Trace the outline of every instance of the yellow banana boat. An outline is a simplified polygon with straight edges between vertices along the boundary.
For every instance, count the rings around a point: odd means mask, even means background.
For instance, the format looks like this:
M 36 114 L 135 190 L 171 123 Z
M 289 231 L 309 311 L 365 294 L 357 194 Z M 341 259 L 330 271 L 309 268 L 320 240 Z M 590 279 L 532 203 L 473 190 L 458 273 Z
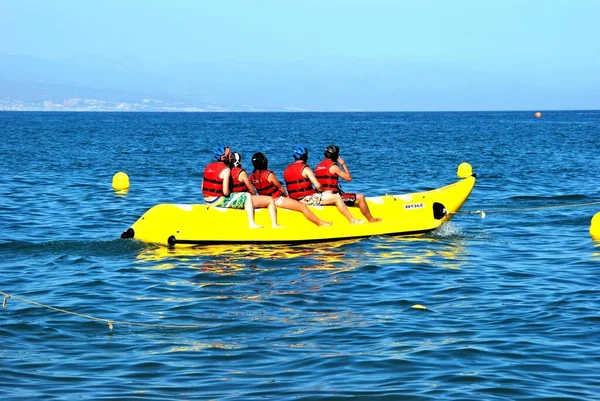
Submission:
M 470 164 L 463 163 L 459 166 L 458 175 L 462 180 L 431 191 L 398 195 L 388 195 L 366 198 L 372 215 L 382 218 L 382 222 L 358 224 L 350 224 L 335 206 L 309 206 L 316 215 L 323 220 L 334 222 L 331 226 L 317 226 L 307 220 L 301 213 L 278 208 L 278 222 L 284 228 L 270 228 L 271 224 L 267 209 L 257 209 L 255 213 L 255 222 L 265 228 L 249 228 L 246 212 L 242 210 L 219 208 L 201 204 L 160 204 L 151 208 L 128 229 L 122 233 L 121 238 L 131 238 L 145 242 L 173 246 L 186 246 L 203 244 L 284 243 L 288 244 L 321 242 L 384 235 L 420 235 L 433 231 L 453 216 L 459 210 L 470 194 L 476 181 L 476 175 L 472 173 Z M 364 219 L 357 207 L 348 208 L 356 219 Z

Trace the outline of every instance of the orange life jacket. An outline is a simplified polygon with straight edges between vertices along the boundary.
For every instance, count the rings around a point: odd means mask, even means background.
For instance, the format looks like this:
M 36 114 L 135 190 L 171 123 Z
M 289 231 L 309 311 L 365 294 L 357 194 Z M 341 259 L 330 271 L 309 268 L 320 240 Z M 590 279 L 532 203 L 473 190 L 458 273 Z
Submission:
M 202 192 L 204 196 L 224 196 L 223 189 L 223 181 L 220 177 L 221 172 L 228 167 L 224 163 L 220 161 L 216 161 L 211 163 L 205 168 L 203 177 L 202 188 Z
M 334 193 L 338 193 L 340 191 L 339 186 L 339 179 L 338 175 L 330 172 L 330 167 L 336 163 L 329 159 L 325 159 L 315 167 L 315 176 L 319 182 L 322 186 L 323 191 L 329 190 Z
M 256 189 L 259 195 L 265 195 L 270 196 L 276 199 L 282 196 L 282 192 L 271 182 L 268 179 L 269 174 L 274 173 L 270 170 L 256 170 L 250 174 L 249 178 L 252 183 Z
M 283 175 L 286 185 L 289 197 L 297 200 L 316 193 L 309 179 L 301 175 L 304 168 L 308 167 L 304 162 L 294 162 L 285 169 Z

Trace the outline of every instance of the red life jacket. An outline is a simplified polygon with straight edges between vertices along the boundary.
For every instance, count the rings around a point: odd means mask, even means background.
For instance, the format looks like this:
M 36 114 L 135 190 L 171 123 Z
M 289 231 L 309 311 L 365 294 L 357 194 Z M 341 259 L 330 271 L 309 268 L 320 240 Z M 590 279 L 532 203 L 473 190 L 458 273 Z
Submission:
M 202 192 L 204 196 L 218 196 L 216 197 L 224 196 L 223 189 L 223 181 L 220 177 L 221 172 L 228 167 L 224 163 L 220 161 L 210 163 L 206 168 L 205 167 L 202 185 Z
M 340 190 L 339 188 L 338 175 L 330 172 L 330 167 L 336 163 L 329 159 L 325 159 L 315 167 L 315 176 L 319 182 L 323 186 L 322 189 L 324 191 L 329 190 L 337 194 Z
M 274 173 L 270 170 L 256 170 L 250 174 L 249 178 L 252 183 L 255 187 L 259 195 L 265 195 L 270 196 L 276 199 L 283 195 L 281 191 L 271 182 L 268 179 L 269 174 Z
M 308 166 L 302 162 L 294 162 L 285 169 L 283 175 L 286 185 L 289 197 L 297 200 L 316 193 L 309 179 L 302 176 L 302 170 Z
M 231 192 L 246 192 L 249 190 L 248 189 L 245 183 L 239 180 L 239 177 L 242 171 L 246 171 L 245 170 L 239 167 L 235 167 L 231 168 L 231 181 L 232 183 L 231 188 Z

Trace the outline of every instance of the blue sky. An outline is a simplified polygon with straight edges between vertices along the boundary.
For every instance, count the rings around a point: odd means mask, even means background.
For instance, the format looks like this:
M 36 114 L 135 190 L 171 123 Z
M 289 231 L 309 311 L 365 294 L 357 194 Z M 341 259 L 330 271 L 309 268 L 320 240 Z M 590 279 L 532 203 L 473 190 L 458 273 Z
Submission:
M 128 70 L 127 89 L 131 92 L 145 92 L 185 97 L 188 101 L 221 104 L 251 104 L 263 109 L 350 110 L 474 110 L 600 109 L 600 91 L 600 1 L 507 0 L 451 1 L 313 0 L 295 1 L 148 1 L 2 0 L 0 4 L 0 54 L 12 56 L 26 56 L 61 64 L 56 84 L 90 87 L 91 77 L 72 82 L 69 77 L 80 77 L 82 64 L 102 65 L 108 76 L 95 71 L 93 82 L 95 88 L 123 87 L 124 76 L 115 79 L 117 69 Z M 40 80 L 49 81 L 53 77 L 43 76 Z

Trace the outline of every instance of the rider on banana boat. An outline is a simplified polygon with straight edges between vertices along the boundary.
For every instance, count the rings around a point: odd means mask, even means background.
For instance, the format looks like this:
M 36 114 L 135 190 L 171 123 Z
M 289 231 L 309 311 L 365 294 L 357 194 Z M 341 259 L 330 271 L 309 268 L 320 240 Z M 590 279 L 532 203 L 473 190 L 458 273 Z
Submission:
M 323 190 L 322 185 L 319 183 L 311 169 L 307 164 L 308 156 L 308 149 L 298 144 L 294 149 L 293 153 L 294 161 L 285 169 L 283 174 L 289 196 L 307 205 L 319 206 L 326 205 L 335 205 L 342 215 L 352 224 L 359 224 L 364 223 L 364 220 L 355 219 L 350 212 L 339 194 L 335 194 L 330 191 L 322 192 L 317 192 Z

